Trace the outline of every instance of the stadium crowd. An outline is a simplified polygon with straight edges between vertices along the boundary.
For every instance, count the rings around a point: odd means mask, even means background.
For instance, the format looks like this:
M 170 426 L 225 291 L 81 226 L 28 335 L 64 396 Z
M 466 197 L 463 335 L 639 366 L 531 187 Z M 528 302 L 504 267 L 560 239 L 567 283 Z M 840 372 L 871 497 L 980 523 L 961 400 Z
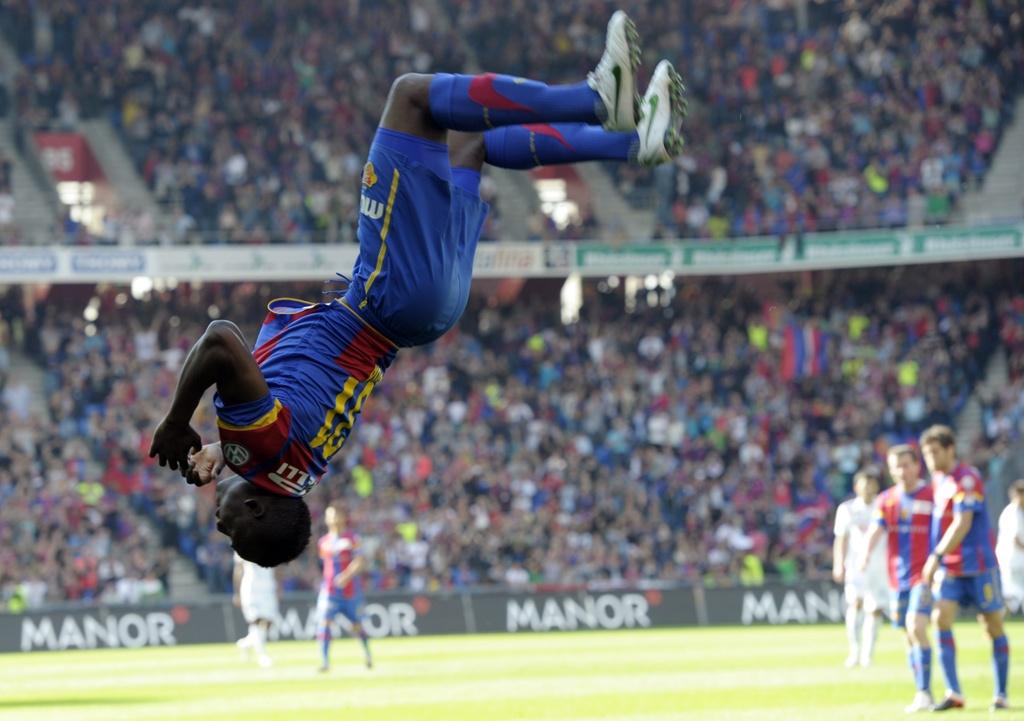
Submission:
M 875 0 L 866 3 L 586 1 L 582 2 L 441 0 L 439 17 L 428 2 L 257 1 L 230 5 L 128 0 L 6 0 L 0 11 L 27 70 L 15 79 L 12 93 L 19 119 L 37 126 L 72 128 L 81 117 L 106 116 L 115 124 L 153 195 L 169 208 L 170 239 L 227 242 L 351 242 L 363 158 L 391 79 L 406 71 L 456 70 L 481 67 L 554 81 L 578 80 L 602 53 L 604 22 L 619 4 L 632 13 L 644 37 L 648 69 L 662 56 L 676 60 L 695 97 L 686 130 L 690 151 L 653 172 L 623 165 L 613 169 L 625 194 L 657 208 L 659 236 L 720 237 L 943 222 L 961 193 L 984 176 L 1024 74 L 1024 21 L 1014 0 L 963 3 L 950 0 Z M 529 234 L 536 239 L 564 234 L 533 220 Z M 594 231 L 582 221 L 563 232 L 569 239 Z M 499 237 L 501 215 L 494 215 L 484 237 Z
M 480 56 L 511 72 L 529 76 L 580 77 L 600 51 L 602 37 L 593 30 L 621 3 L 643 31 L 649 68 L 660 56 L 676 59 L 695 101 L 684 128 L 690 149 L 674 162 L 648 173 L 636 167 L 613 165 L 621 189 L 640 203 L 654 202 L 662 235 L 692 237 L 795 234 L 804 231 L 912 225 L 946 220 L 960 193 L 981 181 L 1024 79 L 1024 18 L 1013 0 L 962 3 L 943 0 L 806 3 L 740 1 L 688 3 L 594 1 L 579 3 L 468 0 L 451 4 L 453 20 Z
M 402 352 L 319 489 L 308 497 L 318 528 L 327 502 L 342 501 L 364 541 L 370 588 L 432 589 L 503 583 L 565 584 L 687 580 L 712 584 L 757 583 L 764 577 L 826 577 L 830 562 L 830 514 L 858 466 L 881 459 L 886 444 L 911 437 L 927 423 L 949 420 L 962 407 L 1000 333 L 1010 346 L 1019 389 L 1024 321 L 1019 262 L 987 267 L 984 281 L 960 268 L 903 269 L 819 274 L 805 284 L 784 278 L 756 290 L 727 280 L 677 283 L 625 316 L 621 290 L 593 288 L 581 322 L 562 327 L 554 298 L 499 307 L 478 298 L 458 329 L 430 347 Z M 185 492 L 181 478 L 146 459 L 149 437 L 167 405 L 186 351 L 210 318 L 232 318 L 253 338 L 266 299 L 280 294 L 314 296 L 321 287 L 210 284 L 153 290 L 136 300 L 125 288 L 83 289 L 34 304 L 13 293 L 4 300 L 5 344 L 23 348 L 39 365 L 45 377 L 45 412 L 38 414 L 24 391 L 8 380 L 0 429 L 0 593 L 19 602 L 154 594 L 166 589 L 169 560 L 177 552 L 193 560 L 211 591 L 230 585 L 231 551 L 213 528 L 211 491 Z M 318 582 L 317 559 L 312 551 L 280 572 L 284 589 L 307 589 Z M 822 340 L 817 364 L 792 364 L 793 328 Z M 216 437 L 206 403 L 195 420 L 205 439 Z M 1020 408 L 1006 411 L 1008 433 L 1020 434 Z

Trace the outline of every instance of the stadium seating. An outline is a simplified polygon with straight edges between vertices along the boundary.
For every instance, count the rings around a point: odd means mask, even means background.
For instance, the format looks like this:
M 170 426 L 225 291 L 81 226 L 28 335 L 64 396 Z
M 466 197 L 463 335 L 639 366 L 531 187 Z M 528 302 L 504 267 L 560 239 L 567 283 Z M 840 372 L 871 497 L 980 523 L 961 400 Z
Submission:
M 11 37 L 28 69 L 13 84 L 18 118 L 37 126 L 68 127 L 80 117 L 106 116 L 116 125 L 145 180 L 172 218 L 174 239 L 216 242 L 343 242 L 352 240 L 360 167 L 391 79 L 403 72 L 481 67 L 557 81 L 580 79 L 600 54 L 605 20 L 619 3 L 597 0 L 580 3 L 464 0 L 444 0 L 447 18 L 434 18 L 423 3 L 252 2 L 240 4 L 234 14 L 180 0 L 155 4 L 131 0 L 97 0 L 82 4 L 57 4 L 46 18 L 49 33 L 25 33 Z M 686 129 L 690 150 L 675 163 L 653 172 L 626 166 L 614 168 L 621 190 L 637 204 L 650 204 L 658 214 L 657 236 L 719 237 L 942 222 L 949 217 L 960 194 L 983 178 L 1024 75 L 1024 42 L 1008 29 L 1013 0 L 969 3 L 875 0 L 848 11 L 842 3 L 675 3 L 635 0 L 625 3 L 644 34 L 648 68 L 662 55 L 677 60 L 695 98 Z M 5 3 L 9 29 L 24 25 L 29 3 Z M 493 219 L 484 237 L 500 236 L 500 219 Z M 536 227 L 534 237 L 558 236 L 548 228 Z
M 505 583 L 615 583 L 651 579 L 736 583 L 758 564 L 777 578 L 822 577 L 830 567 L 830 513 L 858 465 L 878 461 L 887 443 L 910 437 L 929 422 L 950 420 L 967 399 L 1000 332 L 1011 352 L 1014 388 L 991 412 L 989 448 L 1021 436 L 1024 319 L 1018 262 L 984 285 L 954 266 L 824 274 L 809 288 L 782 281 L 757 293 L 729 280 L 677 283 L 668 304 L 623 314 L 621 295 L 596 292 L 581 323 L 563 328 L 553 299 L 501 308 L 478 304 L 455 331 L 433 346 L 403 352 L 319 489 L 308 497 L 317 522 L 327 501 L 343 499 L 366 542 L 372 587 L 422 589 Z M 210 284 L 157 291 L 140 301 L 118 288 L 37 306 L 28 322 L 18 293 L 4 301 L 12 332 L 45 370 L 48 414 L 34 417 L 16 391 L 5 392 L 0 452 L 0 534 L 4 540 L 0 593 L 9 598 L 20 588 L 36 601 L 155 592 L 174 552 L 194 560 L 212 591 L 230 585 L 231 550 L 212 528 L 212 494 L 184 492 L 181 478 L 145 457 L 149 436 L 167 405 L 184 354 L 210 317 L 237 319 L 251 338 L 266 298 L 280 294 L 312 296 L 320 287 Z M 318 565 L 312 551 L 284 571 L 286 589 L 315 586 Z M 206 404 L 196 418 L 204 439 L 216 436 Z M 136 553 L 149 544 L 164 547 L 164 555 Z M 29 413 L 28 422 L 8 423 L 13 413 Z M 98 581 L 82 569 L 104 569 Z M 814 363 L 807 344 L 819 344 Z

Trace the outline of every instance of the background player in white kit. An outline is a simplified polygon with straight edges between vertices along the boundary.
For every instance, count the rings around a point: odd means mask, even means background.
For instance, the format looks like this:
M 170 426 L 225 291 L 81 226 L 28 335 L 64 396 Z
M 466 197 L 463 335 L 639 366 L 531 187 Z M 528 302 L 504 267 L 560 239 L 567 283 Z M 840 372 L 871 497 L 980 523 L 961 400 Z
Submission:
M 996 555 L 1000 569 L 1004 598 L 1010 613 L 1024 612 L 1024 478 L 1012 483 L 1010 490 L 1010 502 L 999 516 Z
M 272 661 L 266 651 L 267 636 L 271 625 L 278 615 L 277 587 L 273 569 L 260 566 L 235 554 L 234 576 L 235 604 L 239 606 L 248 625 L 248 634 L 236 642 L 244 658 L 254 651 L 259 665 L 265 668 L 272 665 Z
M 859 665 L 866 667 L 871 664 L 882 611 L 888 604 L 888 585 L 886 563 L 886 544 L 883 539 L 873 550 L 865 571 L 860 570 L 863 555 L 867 550 L 867 539 L 871 531 L 876 500 L 881 486 L 881 473 L 875 469 L 869 468 L 858 471 L 854 478 L 855 497 L 844 502 L 837 508 L 834 531 L 833 577 L 836 582 L 845 584 L 846 614 L 846 626 L 849 648 L 846 667 Z

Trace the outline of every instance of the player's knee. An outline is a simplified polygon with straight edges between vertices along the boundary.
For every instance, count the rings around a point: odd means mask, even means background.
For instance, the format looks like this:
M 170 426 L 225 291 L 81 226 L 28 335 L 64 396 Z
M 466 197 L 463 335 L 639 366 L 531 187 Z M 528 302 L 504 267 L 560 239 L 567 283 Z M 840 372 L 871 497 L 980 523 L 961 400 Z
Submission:
M 211 322 L 208 326 L 203 336 L 204 342 L 210 345 L 223 345 L 241 340 L 242 336 L 241 331 L 236 324 L 227 320 L 219 319 Z
M 431 76 L 426 74 L 412 73 L 405 73 L 394 80 L 389 91 L 389 103 L 405 103 L 420 107 L 424 107 L 429 101 L 429 92 Z
M 1002 636 L 1004 632 L 1002 614 L 1000 613 L 990 613 L 983 615 L 982 621 L 985 627 L 987 634 L 993 639 Z

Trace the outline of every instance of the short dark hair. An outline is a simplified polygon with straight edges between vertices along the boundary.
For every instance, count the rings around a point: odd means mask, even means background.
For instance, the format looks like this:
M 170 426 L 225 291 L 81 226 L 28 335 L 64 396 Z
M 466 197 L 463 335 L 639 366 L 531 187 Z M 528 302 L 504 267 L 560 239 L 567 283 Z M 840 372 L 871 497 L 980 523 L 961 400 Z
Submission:
M 855 484 L 863 480 L 865 481 L 872 480 L 880 487 L 882 483 L 882 475 L 879 469 L 874 466 L 867 466 L 855 472 L 854 481 Z
M 913 446 L 909 444 L 897 444 L 890 447 L 887 453 L 887 457 L 893 457 L 898 458 L 908 454 L 915 462 L 918 458 L 917 453 Z
M 932 443 L 936 443 L 945 448 L 949 448 L 955 446 L 955 436 L 954 431 L 948 426 L 939 424 L 932 426 L 925 430 L 920 439 L 920 445 L 923 447 Z
M 247 523 L 238 525 L 232 535 L 232 548 L 244 559 L 265 567 L 273 567 L 293 560 L 299 556 L 308 545 L 311 535 L 311 518 L 309 509 L 303 498 L 268 495 L 263 498 L 264 512 L 261 516 L 250 518 Z

